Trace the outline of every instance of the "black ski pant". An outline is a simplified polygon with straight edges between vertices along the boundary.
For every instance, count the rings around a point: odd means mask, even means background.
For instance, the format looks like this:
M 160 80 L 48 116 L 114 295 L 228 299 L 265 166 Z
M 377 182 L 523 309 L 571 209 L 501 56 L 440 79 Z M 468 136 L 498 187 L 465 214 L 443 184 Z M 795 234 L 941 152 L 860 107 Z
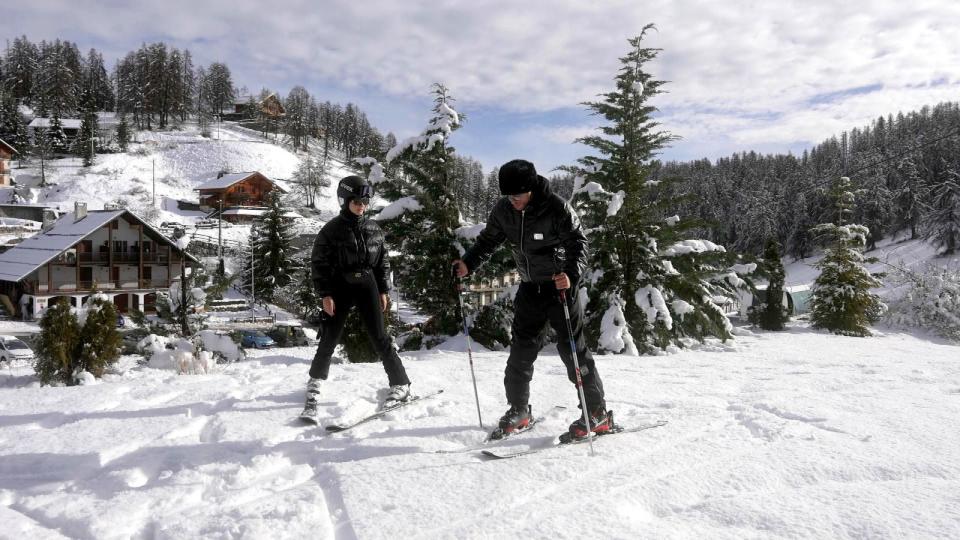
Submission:
M 511 348 L 507 363 L 504 381 L 508 403 L 516 407 L 526 406 L 529 400 L 529 386 L 534 370 L 534 362 L 545 341 L 547 322 L 558 334 L 558 351 L 565 365 L 569 380 L 576 385 L 576 374 L 563 307 L 553 281 L 545 282 L 522 282 L 514 299 L 515 307 Z M 594 359 L 584 342 L 582 334 L 583 327 L 582 314 L 579 301 L 567 290 L 567 300 L 573 333 L 576 342 L 577 352 L 587 406 L 590 411 L 605 406 L 602 382 L 596 370 Z
M 392 339 L 386 332 L 381 309 L 380 296 L 373 274 L 369 274 L 360 283 L 352 284 L 343 281 L 339 283 L 332 295 L 335 303 L 334 316 L 323 315 L 321 340 L 310 368 L 309 375 L 313 378 L 327 379 L 332 354 L 340 339 L 349 311 L 356 306 L 374 348 L 378 353 L 388 377 L 389 385 L 402 385 L 410 383 Z

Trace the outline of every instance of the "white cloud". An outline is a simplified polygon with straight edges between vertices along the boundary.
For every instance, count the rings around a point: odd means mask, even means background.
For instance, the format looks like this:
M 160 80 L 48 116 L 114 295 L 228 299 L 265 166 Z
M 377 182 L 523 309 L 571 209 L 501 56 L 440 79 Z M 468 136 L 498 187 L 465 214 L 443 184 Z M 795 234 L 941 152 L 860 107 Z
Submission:
M 885 113 L 956 98 L 960 60 L 960 1 L 944 0 L 833 2 L 731 0 L 726 2 L 609 0 L 602 2 L 532 0 L 520 3 L 504 0 L 478 2 L 294 0 L 270 4 L 249 0 L 175 0 L 136 3 L 134 8 L 111 1 L 15 0 L 5 10 L 13 19 L 3 30 L 36 40 L 63 37 L 116 54 L 136 48 L 142 41 L 161 40 L 193 50 L 198 64 L 225 59 L 243 85 L 270 85 L 270 76 L 303 83 L 317 82 L 349 92 L 360 89 L 388 99 L 409 100 L 423 98 L 434 80 L 446 83 L 465 112 L 482 107 L 526 113 L 572 108 L 608 89 L 628 42 L 649 21 L 657 24 L 659 31 L 648 33 L 647 45 L 664 49 L 649 69 L 657 77 L 671 82 L 652 103 L 662 110 L 664 127 L 690 141 L 721 139 L 748 146 L 775 142 L 816 141 Z M 536 124 L 523 129 L 560 145 L 585 133 L 581 126 L 546 128 Z M 880 84 L 881 90 L 862 95 L 842 95 L 843 91 Z M 834 95 L 834 99 L 817 103 L 815 96 Z M 946 86 L 930 87 L 932 81 L 947 81 Z

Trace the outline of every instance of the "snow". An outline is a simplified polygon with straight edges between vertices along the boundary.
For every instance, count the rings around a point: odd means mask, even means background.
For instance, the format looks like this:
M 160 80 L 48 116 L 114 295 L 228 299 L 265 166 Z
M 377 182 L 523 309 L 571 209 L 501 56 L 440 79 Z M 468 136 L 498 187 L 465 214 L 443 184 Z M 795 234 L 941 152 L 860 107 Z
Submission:
M 4 369 L 0 381 L 0 514 L 10 537 L 153 538 L 243 537 L 256 538 L 564 538 L 586 534 L 590 538 L 956 537 L 960 532 L 958 431 L 949 428 L 960 414 L 960 370 L 957 347 L 906 333 L 887 331 L 874 338 L 839 338 L 793 323 L 785 333 L 741 333 L 735 343 L 708 342 L 705 346 L 662 357 L 597 356 L 609 403 L 624 426 L 664 418 L 667 427 L 596 441 L 596 458 L 583 445 L 503 462 L 483 462 L 475 452 L 444 453 L 478 443 L 486 433 L 478 427 L 468 359 L 460 344 L 404 357 L 416 393 L 445 388 L 444 394 L 336 436 L 297 423 L 312 347 L 253 351 L 247 361 L 221 365 L 206 375 L 183 375 L 137 366 L 129 357 L 97 386 L 37 387 L 27 365 Z M 508 448 L 546 444 L 577 416 L 576 394 L 553 347 L 542 352 L 531 388 L 533 411 L 547 416 L 533 431 L 501 444 Z M 387 381 L 378 364 L 335 364 L 320 398 L 323 423 L 372 410 Z M 501 392 L 505 355 L 473 347 L 483 422 L 489 428 L 506 406 Z M 604 516 L 585 527 L 582 516 Z
M 479 224 L 463 226 L 456 229 L 455 234 L 460 238 L 471 240 L 475 240 L 483 230 L 486 224 L 484 223 L 479 223 Z
M 684 240 L 676 243 L 661 252 L 659 255 L 667 257 L 693 253 L 698 253 L 718 251 L 722 252 L 726 251 L 724 247 L 713 243 L 707 240 L 698 240 L 692 239 L 690 240 Z
M 397 200 L 384 207 L 374 218 L 379 221 L 395 219 L 408 211 L 416 211 L 422 208 L 418 200 L 413 196 L 408 196 Z

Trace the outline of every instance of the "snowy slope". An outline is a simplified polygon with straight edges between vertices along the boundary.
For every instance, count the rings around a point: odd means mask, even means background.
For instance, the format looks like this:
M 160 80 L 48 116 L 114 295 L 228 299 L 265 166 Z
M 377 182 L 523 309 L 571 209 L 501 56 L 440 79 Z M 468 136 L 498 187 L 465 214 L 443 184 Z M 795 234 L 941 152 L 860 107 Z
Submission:
M 960 348 L 894 332 L 867 339 L 836 337 L 793 325 L 788 332 L 738 336 L 737 341 L 661 357 L 599 357 L 610 407 L 625 426 L 657 418 L 670 421 L 667 427 L 599 440 L 594 458 L 583 445 L 501 462 L 485 462 L 474 452 L 442 453 L 480 442 L 486 431 L 479 429 L 463 340 L 452 340 L 444 350 L 419 353 L 405 360 L 416 391 L 446 388 L 442 398 L 423 402 L 342 435 L 298 425 L 310 348 L 252 352 L 252 358 L 207 375 L 182 375 L 127 365 L 95 387 L 39 388 L 26 365 L 0 374 L 0 535 L 6 538 L 673 538 L 957 538 L 960 534 L 960 434 L 955 428 L 960 411 Z M 541 356 L 532 388 L 533 409 L 548 416 L 534 431 L 501 444 L 506 447 L 547 444 L 577 415 L 575 391 L 566 380 L 558 357 L 552 351 Z M 319 402 L 325 423 L 372 411 L 386 378 L 378 364 L 334 365 Z M 488 429 L 506 407 L 502 395 L 503 353 L 479 352 L 474 355 L 484 420 Z
M 46 165 L 47 188 L 40 188 L 39 162 L 35 160 L 26 167 L 12 170 L 17 183 L 33 187 L 29 202 L 56 206 L 65 211 L 72 211 L 74 202 L 86 202 L 89 209 L 98 209 L 119 198 L 126 200 L 132 210 L 144 216 L 153 202 L 153 179 L 156 178 L 157 222 L 170 221 L 191 225 L 204 216 L 202 212 L 177 209 L 176 200 L 197 201 L 197 192 L 193 189 L 225 169 L 235 172 L 260 171 L 274 180 L 291 180 L 301 156 L 251 131 L 225 122 L 218 131 L 213 129 L 213 138 L 202 138 L 194 125 L 186 125 L 182 131 L 137 132 L 137 143 L 131 145 L 127 153 L 98 155 L 95 164 L 88 168 L 81 167 L 80 159 L 68 158 L 50 161 Z M 328 219 L 338 211 L 334 188 L 325 188 L 317 203 L 323 220 Z M 356 172 L 335 155 L 328 174 L 333 186 L 342 177 Z M 231 240 L 245 241 L 249 233 L 249 226 L 224 230 L 224 236 Z M 315 231 L 321 223 L 312 219 L 306 219 L 298 226 L 305 231 Z M 0 188 L 7 199 L 12 192 L 11 188 Z M 288 204 L 296 205 L 299 197 L 291 196 Z M 285 183 L 286 188 L 293 190 L 295 184 Z

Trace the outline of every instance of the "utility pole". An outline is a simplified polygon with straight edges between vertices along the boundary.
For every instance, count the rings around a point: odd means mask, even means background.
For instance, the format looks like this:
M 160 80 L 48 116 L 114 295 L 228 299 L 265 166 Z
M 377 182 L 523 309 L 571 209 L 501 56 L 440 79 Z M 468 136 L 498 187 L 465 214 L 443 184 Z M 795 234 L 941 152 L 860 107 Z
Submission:
M 153 199 L 152 206 L 156 209 L 156 195 L 155 172 L 155 157 L 152 160 L 152 181 Z

